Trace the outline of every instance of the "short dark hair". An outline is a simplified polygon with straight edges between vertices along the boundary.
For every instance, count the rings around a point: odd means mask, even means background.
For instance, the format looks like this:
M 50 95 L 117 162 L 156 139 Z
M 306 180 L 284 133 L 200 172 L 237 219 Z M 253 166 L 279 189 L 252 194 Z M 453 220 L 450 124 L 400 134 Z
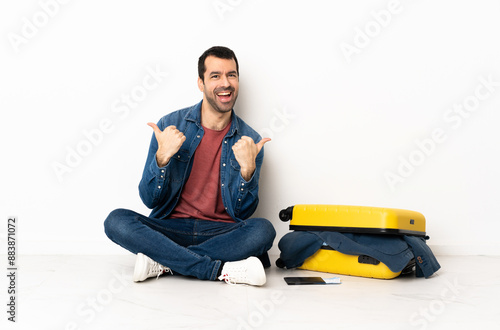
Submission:
M 226 47 L 220 46 L 214 46 L 205 51 L 199 58 L 198 65 L 198 74 L 200 79 L 204 82 L 204 74 L 206 70 L 205 61 L 208 56 L 212 56 L 223 59 L 234 59 L 236 66 L 236 70 L 239 75 L 239 68 L 238 61 L 234 52 L 230 49 Z

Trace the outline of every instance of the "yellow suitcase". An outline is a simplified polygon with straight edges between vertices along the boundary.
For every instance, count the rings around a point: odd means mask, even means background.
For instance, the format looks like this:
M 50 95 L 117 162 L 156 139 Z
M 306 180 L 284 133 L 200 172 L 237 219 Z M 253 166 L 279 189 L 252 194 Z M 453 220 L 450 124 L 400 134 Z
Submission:
M 349 233 L 374 234 L 385 234 L 408 235 L 426 237 L 425 226 L 425 218 L 421 213 L 408 210 L 390 208 L 359 206 L 307 204 L 298 204 L 282 210 L 279 214 L 280 220 L 285 221 L 290 220 L 290 230 L 319 231 L 333 231 Z
M 290 221 L 290 229 L 300 231 L 333 231 L 346 233 L 369 234 L 410 235 L 426 237 L 425 218 L 421 213 L 413 211 L 400 209 L 376 207 L 337 205 L 298 204 L 282 210 L 279 214 L 281 221 Z M 324 246 L 313 255 L 306 259 L 299 268 L 308 270 L 338 274 L 381 279 L 392 279 L 404 273 L 413 272 L 415 264 L 413 259 L 401 272 L 393 272 L 383 263 L 369 256 L 359 255 L 348 255 L 335 250 L 328 246 Z

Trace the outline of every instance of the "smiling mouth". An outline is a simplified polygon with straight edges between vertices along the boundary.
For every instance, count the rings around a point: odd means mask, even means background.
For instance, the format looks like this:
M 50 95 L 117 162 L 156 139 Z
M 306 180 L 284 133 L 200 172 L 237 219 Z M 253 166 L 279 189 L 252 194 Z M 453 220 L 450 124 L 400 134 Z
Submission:
M 222 92 L 216 93 L 217 96 L 221 102 L 226 103 L 231 101 L 232 97 L 232 92 L 228 91 L 224 91 Z

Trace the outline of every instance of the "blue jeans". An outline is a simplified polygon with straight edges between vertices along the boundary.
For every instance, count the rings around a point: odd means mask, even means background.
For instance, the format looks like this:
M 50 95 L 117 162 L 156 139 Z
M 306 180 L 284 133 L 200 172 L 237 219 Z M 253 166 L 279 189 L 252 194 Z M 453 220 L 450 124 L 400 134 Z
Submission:
M 216 280 L 218 272 L 222 262 L 242 260 L 252 256 L 260 256 L 267 252 L 272 246 L 276 233 L 273 226 L 268 220 L 261 218 L 256 218 L 234 223 L 228 223 L 194 219 L 157 219 L 148 217 L 127 209 L 118 209 L 111 212 L 104 223 L 106 235 L 114 242 L 133 253 L 142 253 L 164 266 L 181 275 L 192 276 L 206 280 Z

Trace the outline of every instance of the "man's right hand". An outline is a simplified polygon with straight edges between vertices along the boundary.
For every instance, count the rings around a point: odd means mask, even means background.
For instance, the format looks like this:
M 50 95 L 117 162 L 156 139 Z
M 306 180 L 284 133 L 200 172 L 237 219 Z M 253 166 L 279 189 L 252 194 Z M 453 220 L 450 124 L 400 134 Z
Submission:
M 178 130 L 173 125 L 166 127 L 162 132 L 159 128 L 155 123 L 148 123 L 148 126 L 152 127 L 156 138 L 158 143 L 158 149 L 156 155 L 156 159 L 159 167 L 163 167 L 167 165 L 171 157 L 177 153 L 182 145 L 186 138 L 184 134 Z

